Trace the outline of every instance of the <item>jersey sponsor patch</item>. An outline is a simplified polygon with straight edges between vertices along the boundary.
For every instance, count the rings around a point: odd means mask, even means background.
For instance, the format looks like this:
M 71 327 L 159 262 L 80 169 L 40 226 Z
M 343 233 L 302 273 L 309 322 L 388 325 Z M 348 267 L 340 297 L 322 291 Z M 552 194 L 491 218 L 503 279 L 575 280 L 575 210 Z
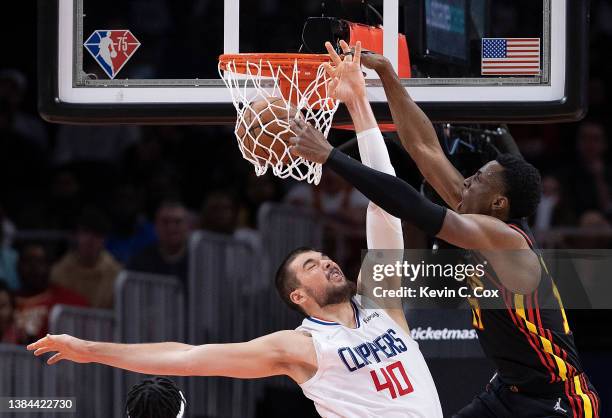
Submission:
M 127 62 L 134 54 L 141 44 L 131 32 L 130 30 L 123 29 L 121 30 L 95 30 L 84 43 L 85 48 L 92 56 L 108 76 L 110 79 L 114 79 Z
M 364 318 L 363 317 L 363 322 L 367 324 L 368 323 L 375 318 L 379 318 L 380 316 L 381 315 L 377 312 L 373 312 L 373 313 L 369 315 Z

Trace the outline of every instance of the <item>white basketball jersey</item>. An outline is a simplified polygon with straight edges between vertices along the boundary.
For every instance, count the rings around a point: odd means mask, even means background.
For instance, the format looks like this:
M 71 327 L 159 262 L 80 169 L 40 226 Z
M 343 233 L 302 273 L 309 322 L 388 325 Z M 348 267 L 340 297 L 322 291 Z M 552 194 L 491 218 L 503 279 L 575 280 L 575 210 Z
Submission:
M 363 418 L 367 417 L 402 418 L 443 418 L 442 412 L 436 388 L 428 368 L 416 342 L 384 311 L 369 301 L 358 296 L 351 302 L 355 311 L 357 328 L 351 329 L 337 323 L 324 321 L 313 317 L 306 318 L 297 330 L 309 333 L 312 337 L 318 361 L 318 370 L 312 378 L 300 385 L 306 397 L 314 401 L 318 413 L 325 418 Z

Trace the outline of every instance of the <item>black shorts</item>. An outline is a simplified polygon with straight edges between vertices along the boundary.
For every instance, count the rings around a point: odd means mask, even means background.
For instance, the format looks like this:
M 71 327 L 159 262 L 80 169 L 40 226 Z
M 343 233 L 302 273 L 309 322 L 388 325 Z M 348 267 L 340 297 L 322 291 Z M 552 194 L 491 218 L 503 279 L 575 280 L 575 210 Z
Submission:
M 471 403 L 455 414 L 452 418 L 551 418 L 555 417 L 576 418 L 590 417 L 599 418 L 600 407 L 597 393 L 584 374 L 560 385 L 562 390 L 544 395 L 534 395 L 522 393 L 514 386 L 508 386 L 504 384 L 495 376 L 487 387 L 486 391 L 477 396 Z

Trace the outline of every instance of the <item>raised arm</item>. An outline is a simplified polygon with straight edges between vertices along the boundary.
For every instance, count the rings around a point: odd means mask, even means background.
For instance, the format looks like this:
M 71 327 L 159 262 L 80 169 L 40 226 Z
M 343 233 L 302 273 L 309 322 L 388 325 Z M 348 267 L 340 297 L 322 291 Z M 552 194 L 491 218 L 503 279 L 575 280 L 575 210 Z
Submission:
M 326 160 L 326 165 L 352 184 L 366 196 L 387 212 L 412 224 L 429 234 L 440 238 L 456 246 L 467 249 L 493 250 L 514 249 L 520 249 L 525 248 L 525 243 L 521 236 L 503 222 L 488 216 L 467 214 L 462 215 L 438 205 L 425 198 L 410 185 L 401 179 L 371 169 L 352 159 L 336 149 L 331 149 Z
M 368 167 L 390 175 L 395 176 L 395 171 L 391 163 L 386 145 L 366 95 L 365 80 L 360 66 L 361 52 L 361 44 L 357 43 L 354 56 L 348 56 L 343 60 L 338 56 L 331 44 L 327 42 L 326 47 L 332 59 L 332 65 L 327 65 L 327 71 L 331 78 L 332 90 L 332 95 L 343 102 L 348 110 L 355 127 L 361 161 Z M 366 219 L 366 226 L 368 249 L 404 249 L 403 237 L 400 219 L 392 216 L 382 210 L 374 203 L 370 201 Z M 339 42 L 345 52 L 349 51 L 349 47 L 344 40 Z
M 402 144 L 417 165 L 422 175 L 452 209 L 456 209 L 458 204 L 461 200 L 461 191 L 464 178 L 455 168 L 446 157 L 439 143 L 436 133 L 430 120 L 412 99 L 404 87 L 395 71 L 390 63 L 384 56 L 365 52 L 362 57 L 363 65 L 376 71 L 382 82 L 395 126 Z
M 395 177 L 369 168 L 332 147 L 326 140 L 321 133 L 310 125 L 298 119 L 295 130 L 298 134 L 297 138 L 292 139 L 293 145 L 291 152 L 312 161 L 325 164 L 353 185 L 372 201 L 389 214 L 407 221 L 430 235 L 438 237 L 456 246 L 467 249 L 491 250 L 526 249 L 526 243 L 520 234 L 501 221 L 488 216 L 476 215 L 462 215 L 435 204 L 424 197 L 407 183 Z M 503 283 L 511 290 L 519 291 L 522 287 L 521 283 Z
M 332 65 L 327 66 L 333 88 L 332 95 L 345 103 L 355 127 L 361 161 L 368 167 L 395 176 L 395 171 L 392 165 L 385 142 L 366 96 L 365 81 L 360 65 L 361 44 L 357 43 L 354 56 L 348 56 L 343 60 L 338 56 L 330 43 L 326 43 L 326 47 L 332 59 Z M 404 248 L 403 233 L 400 219 L 389 214 L 370 200 L 366 216 L 366 233 L 368 249 L 399 250 L 384 253 L 389 258 L 394 258 L 384 261 L 391 264 L 400 259 Z M 401 326 L 407 331 L 409 330 L 402 307 L 400 299 L 395 298 L 384 303 L 386 312 Z M 370 281 L 364 283 L 360 274 L 358 281 L 358 289 L 361 294 L 371 294 L 368 286 L 374 284 Z M 389 288 L 398 289 L 401 285 L 401 279 L 397 277 L 385 281 L 382 285 Z M 346 51 L 350 47 L 342 40 L 341 47 Z M 370 264 L 365 261 L 364 265 Z
M 143 374 L 185 376 L 220 376 L 240 378 L 257 378 L 278 375 L 288 375 L 298 382 L 307 380 L 309 372 L 315 373 L 317 365 L 316 356 L 311 338 L 296 331 L 280 331 L 244 343 L 224 344 L 210 344 L 195 346 L 172 342 L 145 344 L 123 344 L 96 342 L 83 340 L 67 335 L 49 335 L 28 346 L 28 350 L 33 350 L 36 356 L 51 352 L 56 353 L 48 360 L 48 364 L 53 364 L 64 359 L 79 363 L 98 363 Z

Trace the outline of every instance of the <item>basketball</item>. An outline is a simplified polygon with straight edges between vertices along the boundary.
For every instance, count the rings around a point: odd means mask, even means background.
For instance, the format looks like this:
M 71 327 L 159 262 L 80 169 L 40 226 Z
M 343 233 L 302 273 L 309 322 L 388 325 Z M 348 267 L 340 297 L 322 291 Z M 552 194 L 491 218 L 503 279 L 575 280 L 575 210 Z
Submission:
M 270 97 L 251 102 L 245 110 L 244 116 L 237 130 L 237 135 L 242 141 L 245 151 L 249 157 L 256 158 L 260 164 L 265 164 L 267 160 L 274 166 L 280 161 L 285 164 L 289 162 L 291 158 L 288 148 L 290 138 L 295 136 L 289 127 L 290 122 L 299 112 L 295 107 L 286 104 L 285 99 L 278 97 Z

